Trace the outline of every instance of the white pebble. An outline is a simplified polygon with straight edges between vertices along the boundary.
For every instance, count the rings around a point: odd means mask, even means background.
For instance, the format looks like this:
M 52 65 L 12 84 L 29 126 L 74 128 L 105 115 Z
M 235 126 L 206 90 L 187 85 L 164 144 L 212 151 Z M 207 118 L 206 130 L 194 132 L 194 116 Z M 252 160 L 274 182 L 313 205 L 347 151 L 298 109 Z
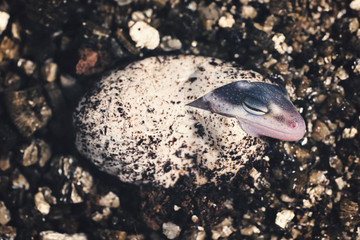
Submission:
M 339 177 L 335 179 L 335 181 L 340 191 L 345 187 L 347 183 L 346 184 L 346 180 L 345 182 L 342 177 Z
M 140 11 L 134 11 L 131 15 L 131 20 L 135 21 L 133 22 L 140 21 L 145 21 L 146 17 L 144 13 Z
M 195 11 L 197 10 L 197 5 L 196 1 L 191 1 L 193 2 L 190 2 L 187 6 L 188 9 L 194 12 Z
M 220 27 L 225 28 L 230 28 L 234 25 L 235 21 L 232 15 L 233 14 L 228 13 L 225 13 L 224 16 L 220 17 L 219 21 L 218 23 Z
M 275 223 L 276 224 L 282 228 L 285 228 L 286 226 L 295 216 L 294 212 L 291 210 L 282 210 L 282 211 L 277 213 Z
M 254 7 L 248 5 L 244 5 L 242 8 L 242 12 L 241 13 L 242 17 L 247 18 L 254 19 L 257 15 L 257 13 Z
M 182 45 L 181 41 L 179 39 L 173 38 L 170 36 L 163 36 L 161 42 L 160 47 L 165 51 L 172 51 L 181 49 Z
M 193 220 L 191 221 L 195 223 L 198 222 L 199 219 L 196 215 L 192 215 L 191 219 Z
M 144 47 L 151 50 L 157 48 L 160 42 L 160 36 L 158 31 L 154 28 L 148 24 L 143 21 L 137 21 L 134 25 L 130 27 L 130 31 L 129 32 L 131 38 L 135 43 L 136 41 L 136 47 L 144 48 Z
M 120 6 L 124 6 L 129 4 L 134 0 L 115 0 L 116 3 Z
M 214 227 L 211 231 L 212 233 L 212 237 L 210 237 L 214 240 L 216 240 L 220 238 L 225 238 L 229 237 L 232 233 L 236 231 L 236 229 L 232 226 L 233 222 L 233 219 L 230 217 L 226 217 L 222 222 L 215 226 Z
M 30 188 L 30 184 L 29 183 L 25 177 L 25 176 L 20 173 L 18 173 L 14 179 L 13 177 L 12 184 L 12 188 L 15 189 L 19 189 L 23 188 L 24 190 L 28 190 Z
M 92 219 L 97 222 L 99 222 L 103 220 L 108 218 L 108 217 L 111 213 L 111 212 L 110 208 L 106 207 L 104 208 L 103 208 L 101 212 L 97 211 L 93 214 L 92 215 Z
M 162 226 L 163 230 L 163 234 L 169 239 L 174 239 L 180 235 L 181 229 L 179 226 L 171 222 L 166 222 L 165 224 L 164 222 Z
M 319 184 L 323 184 L 327 185 L 329 183 L 329 179 L 326 176 L 326 175 L 328 171 L 312 170 L 309 177 L 309 182 L 312 184 L 316 185 Z
M 250 225 L 250 226 L 243 228 L 240 230 L 240 233 L 245 236 L 253 236 L 251 235 L 256 234 L 260 233 L 260 229 L 258 228 L 254 225 Z
M 0 201 L 0 225 L 6 225 L 11 219 L 10 211 L 7 209 L 3 201 Z
M 272 40 L 274 43 L 274 48 L 281 54 L 287 53 L 291 53 L 293 49 L 287 45 L 285 41 L 285 37 L 284 34 L 280 33 L 278 33 L 273 36 Z
M 341 80 L 345 80 L 349 78 L 349 76 L 345 69 L 341 66 L 336 70 L 335 76 Z
M 350 139 L 355 137 L 356 134 L 358 134 L 358 130 L 354 127 L 350 127 L 352 128 L 346 128 L 344 129 L 342 134 L 342 138 L 346 139 Z
M 118 196 L 112 192 L 110 192 L 104 196 L 101 197 L 99 201 L 99 205 L 102 206 L 112 208 L 118 208 L 120 205 L 120 201 Z
M 359 22 L 357 18 L 352 18 L 349 23 L 349 31 L 352 33 L 356 32 L 359 28 Z
M 70 234 L 60 233 L 52 231 L 42 231 L 44 232 L 40 232 L 40 239 L 43 240 L 87 240 L 87 238 L 85 234 L 81 233 L 74 234 Z
M 51 205 L 45 201 L 45 198 L 42 192 L 39 192 L 35 194 L 34 199 L 35 204 L 36 208 L 41 214 L 45 215 L 49 214 Z
M 0 36 L 6 28 L 8 23 L 8 21 L 10 17 L 10 16 L 7 12 L 1 11 L 0 12 Z
M 360 0 L 353 0 L 350 4 L 350 8 L 354 10 L 358 10 L 356 11 L 360 10 Z
M 56 79 L 58 71 L 58 65 L 55 63 L 50 59 L 47 59 L 43 67 L 42 68 L 42 72 L 43 78 L 47 80 L 49 82 L 54 82 Z

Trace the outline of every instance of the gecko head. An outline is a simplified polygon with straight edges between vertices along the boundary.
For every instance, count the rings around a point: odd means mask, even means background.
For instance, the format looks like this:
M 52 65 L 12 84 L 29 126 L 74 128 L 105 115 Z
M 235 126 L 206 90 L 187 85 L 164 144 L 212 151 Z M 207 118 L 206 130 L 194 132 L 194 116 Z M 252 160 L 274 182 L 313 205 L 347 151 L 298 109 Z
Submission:
M 244 131 L 253 136 L 266 136 L 287 141 L 297 141 L 304 137 L 306 130 L 305 122 L 304 120 L 290 100 L 286 88 L 276 85 L 259 82 L 257 82 L 250 85 L 243 97 L 241 103 L 238 107 L 243 109 L 240 110 L 242 113 L 235 116 L 239 122 Z
M 242 129 L 251 136 L 265 136 L 287 141 L 298 141 L 303 137 L 306 131 L 305 122 L 292 103 L 285 88 L 277 85 L 261 82 L 237 81 L 218 88 L 208 93 L 202 97 L 186 105 L 193 107 L 203 109 L 229 117 L 233 117 L 237 119 Z

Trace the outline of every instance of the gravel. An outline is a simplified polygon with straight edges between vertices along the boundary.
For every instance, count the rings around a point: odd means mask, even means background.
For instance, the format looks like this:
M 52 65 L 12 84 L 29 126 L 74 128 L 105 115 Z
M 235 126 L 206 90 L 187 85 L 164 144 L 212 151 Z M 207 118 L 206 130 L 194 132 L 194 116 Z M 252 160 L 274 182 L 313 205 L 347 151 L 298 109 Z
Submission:
M 0 189 L 1 210 L 8 216 L 0 227 L 0 238 L 5 239 L 73 239 L 165 239 L 163 223 L 171 223 L 182 229 L 177 239 L 239 239 L 243 238 L 266 239 L 303 239 L 307 238 L 360 239 L 360 138 L 359 134 L 360 84 L 360 36 L 359 21 L 360 1 L 214 1 L 116 0 L 82 1 L 42 0 L 5 0 L 0 3 Z M 187 54 L 209 56 L 235 62 L 246 70 L 254 70 L 279 82 L 286 87 L 295 105 L 306 121 L 307 133 L 303 139 L 294 143 L 270 140 L 270 148 L 262 160 L 250 162 L 242 168 L 232 182 L 218 186 L 209 184 L 195 189 L 186 179 L 182 179 L 172 188 L 166 189 L 146 185 L 136 186 L 124 183 L 99 171 L 75 150 L 71 114 L 83 94 L 111 69 L 122 67 L 142 58 L 166 54 Z M 129 33 L 131 24 L 143 21 L 159 39 L 146 46 L 148 39 L 140 34 L 141 41 L 134 42 Z M 42 214 L 35 196 L 39 196 L 40 202 L 46 207 Z M 100 200 L 111 200 L 106 204 L 99 204 Z

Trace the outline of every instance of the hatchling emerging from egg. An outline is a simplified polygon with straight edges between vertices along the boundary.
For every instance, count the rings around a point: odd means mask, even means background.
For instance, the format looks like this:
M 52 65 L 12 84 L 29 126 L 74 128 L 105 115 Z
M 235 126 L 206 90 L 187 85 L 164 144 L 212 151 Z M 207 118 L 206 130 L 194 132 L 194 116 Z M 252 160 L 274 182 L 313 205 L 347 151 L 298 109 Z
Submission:
M 185 175 L 191 178 L 195 184 L 202 185 L 211 182 L 218 183 L 231 180 L 247 161 L 262 159 L 266 146 L 266 139 L 257 137 L 266 136 L 287 141 L 297 141 L 305 135 L 305 122 L 292 104 L 284 87 L 273 84 L 271 80 L 253 71 L 242 70 L 230 63 L 208 57 L 179 55 L 151 57 L 128 65 L 125 69 L 113 71 L 96 84 L 96 86 L 83 97 L 73 115 L 74 125 L 76 132 L 76 146 L 80 153 L 90 160 L 101 170 L 118 177 L 121 181 L 137 184 L 150 183 L 156 186 L 171 187 L 176 183 L 180 176 Z

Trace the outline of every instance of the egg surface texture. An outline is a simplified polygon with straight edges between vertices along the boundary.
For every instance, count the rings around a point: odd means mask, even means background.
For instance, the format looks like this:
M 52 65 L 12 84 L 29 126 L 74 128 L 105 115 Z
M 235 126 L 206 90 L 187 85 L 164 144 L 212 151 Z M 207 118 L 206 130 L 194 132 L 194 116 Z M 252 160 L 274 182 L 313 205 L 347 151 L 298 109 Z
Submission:
M 264 153 L 267 144 L 263 139 L 250 136 L 242 130 L 236 119 L 189 106 L 188 104 L 219 87 L 237 81 L 262 82 L 272 83 L 270 81 L 254 71 L 246 71 L 218 59 L 207 57 L 179 55 L 181 56 L 169 56 L 151 57 L 128 65 L 125 69 L 113 71 L 96 84 L 96 86 L 83 97 L 74 113 L 73 118 L 76 135 L 76 146 L 80 153 L 95 164 L 100 170 L 116 176 L 122 181 L 135 184 L 151 183 L 156 186 L 170 187 L 174 185 L 181 176 L 187 176 L 197 185 L 213 182 L 217 184 L 231 180 L 246 162 L 261 159 Z

